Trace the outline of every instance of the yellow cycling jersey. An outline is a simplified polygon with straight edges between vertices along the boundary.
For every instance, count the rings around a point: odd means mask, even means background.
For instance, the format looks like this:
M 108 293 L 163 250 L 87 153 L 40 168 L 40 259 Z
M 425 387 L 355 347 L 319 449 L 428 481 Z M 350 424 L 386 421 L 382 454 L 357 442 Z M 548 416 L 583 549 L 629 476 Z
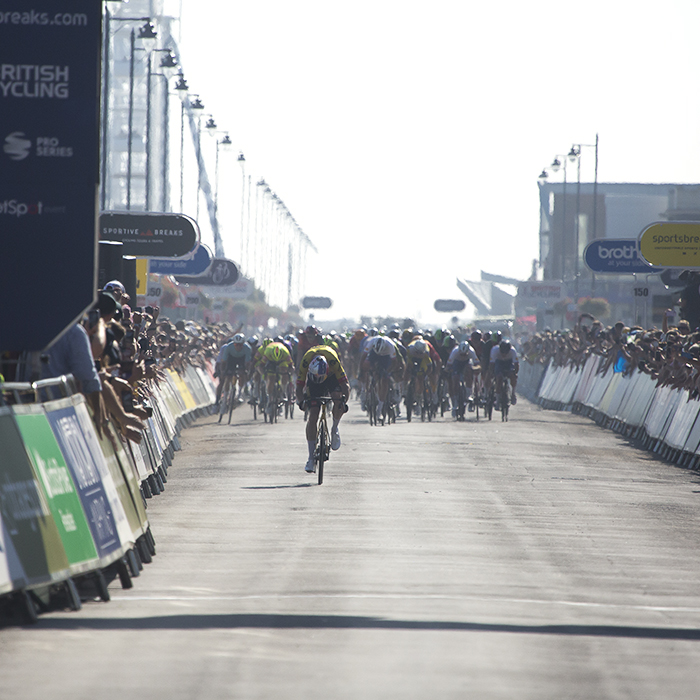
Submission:
M 274 363 L 281 369 L 288 369 L 293 366 L 292 359 L 288 349 L 283 343 L 275 342 L 271 342 L 260 352 L 256 363 L 256 367 L 263 367 L 270 363 Z
M 307 351 L 302 358 L 298 372 L 298 383 L 304 385 L 306 380 L 309 364 L 316 356 L 321 355 L 327 359 L 329 370 L 329 375 L 335 375 L 339 382 L 347 382 L 347 377 L 339 357 L 335 350 L 327 346 L 316 346 Z

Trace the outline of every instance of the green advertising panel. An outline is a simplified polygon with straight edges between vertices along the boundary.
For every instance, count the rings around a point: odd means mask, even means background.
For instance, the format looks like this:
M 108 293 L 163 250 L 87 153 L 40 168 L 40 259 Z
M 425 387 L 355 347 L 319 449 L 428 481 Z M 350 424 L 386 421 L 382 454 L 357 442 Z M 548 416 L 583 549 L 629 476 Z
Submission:
M 97 552 L 89 526 L 85 516 L 81 502 L 69 470 L 44 411 L 39 405 L 14 406 L 15 419 L 23 439 L 26 451 L 29 456 L 59 531 L 71 569 L 71 573 L 79 573 L 97 567 Z
M 68 576 L 68 560 L 55 522 L 46 500 L 34 475 L 31 464 L 25 451 L 22 438 L 9 408 L 0 408 L 0 443 L 2 450 L 0 461 L 0 507 L 4 529 L 6 546 L 11 541 L 23 570 L 22 574 L 10 571 L 15 588 L 46 583 Z

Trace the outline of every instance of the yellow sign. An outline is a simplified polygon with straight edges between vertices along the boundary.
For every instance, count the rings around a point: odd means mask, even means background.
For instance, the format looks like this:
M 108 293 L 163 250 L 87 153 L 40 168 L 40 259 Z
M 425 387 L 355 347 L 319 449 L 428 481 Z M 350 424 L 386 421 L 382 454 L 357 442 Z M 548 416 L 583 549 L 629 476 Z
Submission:
M 149 259 L 147 258 L 136 258 L 136 267 L 137 295 L 146 295 L 148 283 Z
M 642 257 L 651 265 L 662 267 L 674 267 L 687 269 L 694 268 L 700 268 L 700 223 L 692 222 L 659 222 L 651 225 L 642 231 L 639 238 L 639 250 Z

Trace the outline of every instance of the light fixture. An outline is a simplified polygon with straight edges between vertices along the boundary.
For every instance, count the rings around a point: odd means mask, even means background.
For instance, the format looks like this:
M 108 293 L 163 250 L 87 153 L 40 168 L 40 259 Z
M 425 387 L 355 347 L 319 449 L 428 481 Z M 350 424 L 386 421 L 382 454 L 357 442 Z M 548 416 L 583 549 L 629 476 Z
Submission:
M 580 154 L 580 150 L 575 147 L 577 146 L 572 146 L 572 147 L 568 155 L 568 157 L 571 162 L 575 162 L 577 158 L 578 158 Z
M 562 166 L 561 162 L 558 157 L 555 157 L 550 167 L 554 172 L 558 172 Z
M 214 117 L 210 117 L 206 124 L 205 125 L 206 128 L 212 130 L 217 128 L 217 126 L 213 118 Z
M 196 97 L 196 98 L 190 105 L 192 109 L 204 109 L 204 106 L 199 97 Z
M 178 78 L 177 82 L 174 89 L 180 91 L 186 91 L 189 89 L 186 81 L 182 72 L 180 72 Z
M 240 152 L 237 159 L 239 163 L 241 163 L 245 162 L 245 157 L 243 153 L 244 152 Z M 264 180 L 261 180 L 258 184 L 257 182 L 258 185 L 265 184 Z
M 538 178 L 541 184 L 542 183 L 546 182 L 549 176 L 549 175 L 546 170 L 544 168 Z
M 160 68 L 175 68 L 178 64 L 177 60 L 172 54 L 169 50 L 162 58 L 160 62 Z
M 139 29 L 138 39 L 155 39 L 157 36 L 154 26 L 151 22 L 147 22 Z

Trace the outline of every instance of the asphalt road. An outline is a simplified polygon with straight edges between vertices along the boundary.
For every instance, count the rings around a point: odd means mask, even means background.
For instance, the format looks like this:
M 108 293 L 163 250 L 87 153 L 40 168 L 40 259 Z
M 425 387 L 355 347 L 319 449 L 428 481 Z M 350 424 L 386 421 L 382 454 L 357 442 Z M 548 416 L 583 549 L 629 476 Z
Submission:
M 584 418 L 542 410 L 522 400 L 512 410 L 510 423 L 439 420 L 372 428 L 355 403 L 341 424 L 342 448 L 331 456 L 322 487 L 303 471 L 307 451 L 300 417 L 271 426 L 253 420 L 247 405 L 237 410 L 230 427 L 207 417 L 183 433 L 183 451 L 176 455 L 165 493 L 149 501 L 149 512 L 159 554 L 127 592 L 112 582 L 110 603 L 87 602 L 81 611 L 45 614 L 34 627 L 0 629 L 0 690 L 3 698 L 64 700 L 128 698 L 181 699 L 403 699 L 680 699 L 700 697 L 700 560 L 698 556 L 700 480 L 697 474 L 665 464 Z

